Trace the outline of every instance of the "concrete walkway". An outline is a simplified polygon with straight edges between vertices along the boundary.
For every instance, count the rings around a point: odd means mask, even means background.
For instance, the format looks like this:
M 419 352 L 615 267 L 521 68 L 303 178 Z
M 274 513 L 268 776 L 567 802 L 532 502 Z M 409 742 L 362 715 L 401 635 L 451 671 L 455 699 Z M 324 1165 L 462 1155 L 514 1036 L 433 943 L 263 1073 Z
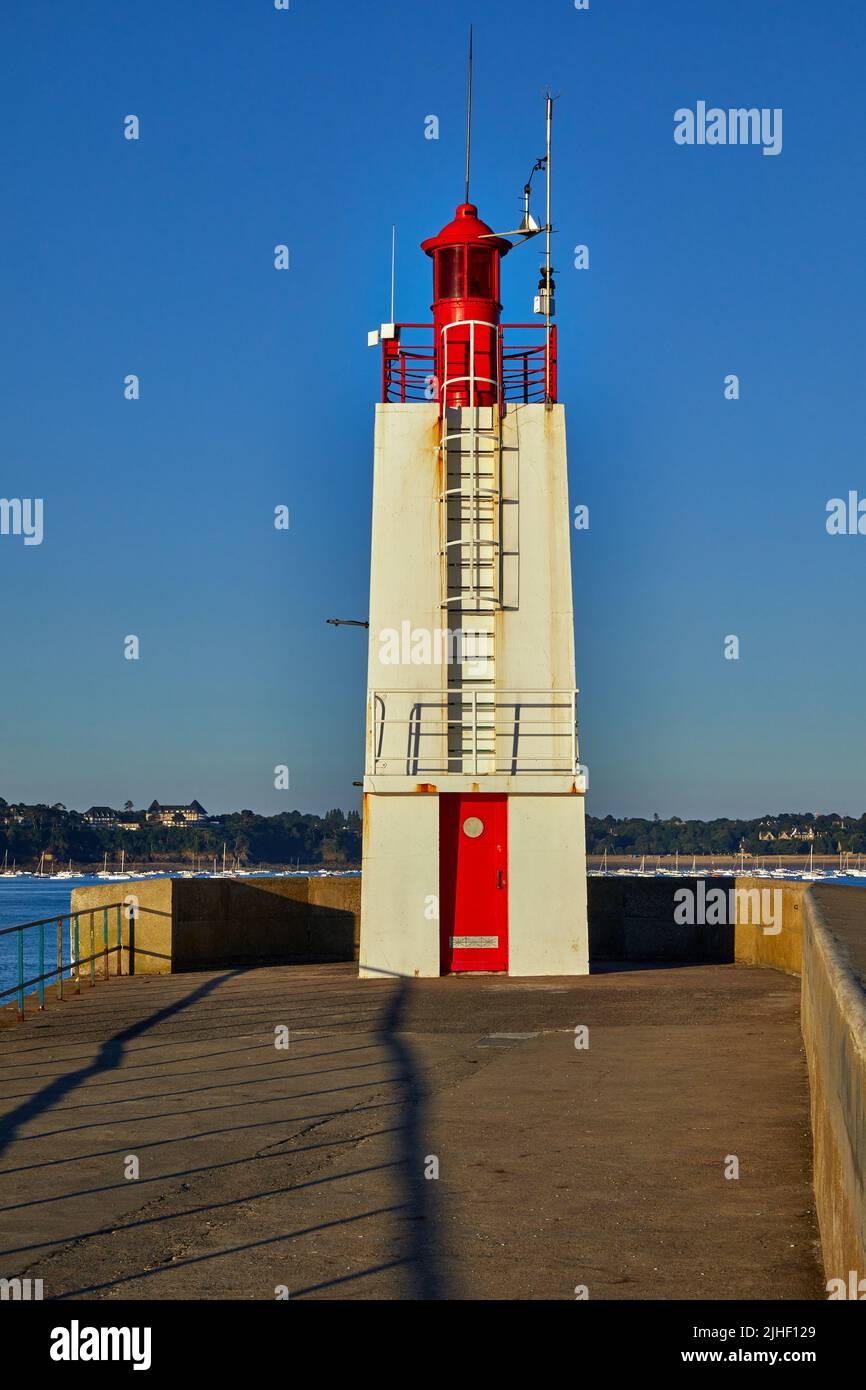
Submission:
M 579 1284 L 594 1298 L 816 1298 L 824 1296 L 810 1183 L 808 1092 L 798 1024 L 799 982 L 774 971 L 733 966 L 632 969 L 575 980 L 460 979 L 359 983 L 351 966 L 279 967 L 104 982 L 28 1021 L 0 1027 L 0 1275 L 43 1278 L 45 1298 L 272 1299 L 283 1285 L 292 1297 L 573 1299 Z M 589 1049 L 574 1048 L 575 1026 L 589 1027 Z M 739 1180 L 723 1176 L 728 1154 L 739 1158 Z M 279 1027 L 290 1030 L 287 1050 L 273 1045 Z

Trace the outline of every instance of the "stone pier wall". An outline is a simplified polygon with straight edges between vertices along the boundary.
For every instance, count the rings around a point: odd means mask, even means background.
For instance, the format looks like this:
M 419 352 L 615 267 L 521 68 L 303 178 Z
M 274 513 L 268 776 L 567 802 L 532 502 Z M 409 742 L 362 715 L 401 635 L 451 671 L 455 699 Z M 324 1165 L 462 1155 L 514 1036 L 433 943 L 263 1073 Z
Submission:
M 801 1021 L 810 1081 L 815 1196 L 827 1280 L 842 1279 L 847 1290 L 851 1270 L 861 1286 L 860 1298 L 866 1296 L 866 987 L 866 890 L 838 886 L 814 888 L 806 897 L 802 985 Z
M 121 923 L 123 973 L 160 974 L 233 965 L 350 960 L 357 956 L 360 909 L 360 877 L 314 877 L 280 878 L 129 880 L 73 889 L 70 910 L 79 913 L 80 954 L 88 954 L 90 912 L 94 915 L 97 950 L 102 946 L 102 907 L 122 902 Z M 113 950 L 116 940 L 116 908 L 109 911 L 109 945 Z M 116 970 L 116 950 L 109 957 L 110 973 Z M 102 960 L 97 960 L 97 972 L 102 973 Z

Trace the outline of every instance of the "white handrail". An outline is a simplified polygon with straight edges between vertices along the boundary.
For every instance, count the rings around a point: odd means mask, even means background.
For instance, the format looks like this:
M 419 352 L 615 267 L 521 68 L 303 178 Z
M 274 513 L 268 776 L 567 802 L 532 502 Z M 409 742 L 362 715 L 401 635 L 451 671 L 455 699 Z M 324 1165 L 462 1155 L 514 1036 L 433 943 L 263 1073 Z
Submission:
M 577 726 L 577 688 L 566 690 L 536 689 L 519 691 L 378 689 L 370 691 L 370 740 L 367 762 L 367 775 L 417 775 L 422 772 L 463 775 L 572 775 L 579 772 Z M 533 739 L 547 742 L 547 749 L 537 755 L 526 750 Z M 448 746 L 451 729 L 461 730 L 458 750 Z M 511 743 L 510 753 L 499 755 L 496 743 L 507 738 Z M 558 741 L 568 738 L 568 751 L 561 751 Z M 542 717 L 526 718 L 526 707 Z M 479 723 L 479 707 L 485 717 Z

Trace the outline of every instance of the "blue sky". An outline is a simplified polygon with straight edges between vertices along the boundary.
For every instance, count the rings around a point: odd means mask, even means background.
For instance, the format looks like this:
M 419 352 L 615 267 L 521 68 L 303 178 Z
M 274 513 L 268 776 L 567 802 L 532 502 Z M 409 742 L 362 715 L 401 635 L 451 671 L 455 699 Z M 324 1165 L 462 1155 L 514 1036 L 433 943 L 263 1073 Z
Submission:
M 594 0 L 580 13 L 571 1 L 421 4 L 296 0 L 282 13 L 267 0 L 49 4 L 3 7 L 0 30 L 6 216 L 0 225 L 3 496 L 44 498 L 44 543 L 0 536 L 3 676 L 0 794 L 78 806 L 200 799 L 208 809 L 355 806 L 363 755 L 365 633 L 325 626 L 329 615 L 366 616 L 373 414 L 379 366 L 365 333 L 387 316 L 390 224 L 398 224 L 397 319 L 428 317 L 430 264 L 417 245 L 448 221 L 462 195 L 465 41 L 470 18 L 476 27 L 472 197 L 496 228 L 513 225 L 523 181 L 543 145 L 543 87 L 558 91 L 554 153 L 561 395 L 568 413 L 572 502 L 590 505 L 590 531 L 573 536 L 577 677 L 593 814 L 753 815 L 780 808 L 863 812 L 865 650 L 861 632 L 866 536 L 827 536 L 826 501 L 866 487 L 863 82 L 865 19 L 862 4 Z M 783 152 L 674 144 L 674 111 L 697 104 L 783 108 Z M 504 319 L 528 318 L 539 257 L 527 246 L 504 263 Z M 273 270 L 273 246 L 290 246 L 290 271 Z M 274 765 L 290 766 L 290 792 L 273 789 Z M 141 400 L 123 399 L 126 374 L 141 376 Z M 291 530 L 273 529 L 274 506 L 290 506 Z M 590 270 L 572 268 L 576 243 L 590 246 Z M 140 636 L 141 660 L 123 659 L 125 635 Z M 140 117 L 141 139 L 123 140 L 123 118 Z M 724 400 L 726 374 L 739 374 L 741 399 Z M 740 637 L 740 660 L 723 659 L 725 635 Z M 427 114 L 439 115 L 439 141 L 423 138 Z

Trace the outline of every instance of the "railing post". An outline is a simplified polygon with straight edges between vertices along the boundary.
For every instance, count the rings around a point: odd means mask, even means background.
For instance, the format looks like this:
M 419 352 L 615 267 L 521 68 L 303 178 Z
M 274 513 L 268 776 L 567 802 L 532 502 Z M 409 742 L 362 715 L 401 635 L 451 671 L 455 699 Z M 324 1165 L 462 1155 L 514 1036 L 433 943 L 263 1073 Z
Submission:
M 44 979 L 45 971 L 45 932 L 44 921 L 39 924 L 39 959 L 38 1004 L 39 1010 L 44 1010 L 44 993 L 45 983 Z
M 58 918 L 56 927 L 57 949 L 57 981 L 56 988 L 58 1001 L 62 1001 L 63 997 L 63 933 L 62 918 Z
M 116 973 L 119 978 L 122 974 L 122 936 L 121 915 L 122 911 L 121 904 L 118 903 L 116 911 L 117 917 L 116 924 L 117 946 L 117 964 Z
M 470 405 L 474 410 L 475 404 L 475 320 L 469 322 L 470 341 L 469 364 L 469 375 Z
M 17 1010 L 17 1018 L 19 1022 L 24 1022 L 24 991 L 23 987 L 24 977 L 24 949 L 23 930 L 19 930 L 18 935 L 17 961 L 18 975 Z
M 79 916 L 77 912 L 74 916 L 73 934 L 74 946 L 74 965 L 73 976 L 75 991 L 75 995 L 80 995 L 80 945 Z
M 477 691 L 472 690 L 472 720 L 473 742 L 473 766 L 474 774 L 478 775 L 478 742 L 477 719 Z
M 89 947 L 90 969 L 90 984 L 92 988 L 95 984 L 95 936 L 94 911 L 92 908 L 89 915 L 90 919 L 89 928 Z
M 108 931 L 108 907 L 103 907 L 103 946 L 104 974 L 106 981 L 110 979 L 109 964 Z
M 448 344 L 447 325 L 443 325 L 440 331 L 441 344 L 436 344 L 434 335 L 434 352 L 436 353 L 435 366 L 438 370 L 438 356 L 441 347 L 442 369 L 439 390 L 440 417 L 444 423 L 447 406 L 447 398 Z M 443 426 L 443 440 L 447 433 L 447 429 Z
M 504 330 L 500 323 L 497 327 L 497 395 L 500 419 L 504 416 L 505 397 L 503 353 L 503 346 Z
M 551 398 L 551 371 L 550 373 L 551 361 L 550 349 L 551 345 L 551 328 L 549 311 L 546 318 L 545 335 L 545 375 L 544 398 L 546 406 L 550 402 Z

